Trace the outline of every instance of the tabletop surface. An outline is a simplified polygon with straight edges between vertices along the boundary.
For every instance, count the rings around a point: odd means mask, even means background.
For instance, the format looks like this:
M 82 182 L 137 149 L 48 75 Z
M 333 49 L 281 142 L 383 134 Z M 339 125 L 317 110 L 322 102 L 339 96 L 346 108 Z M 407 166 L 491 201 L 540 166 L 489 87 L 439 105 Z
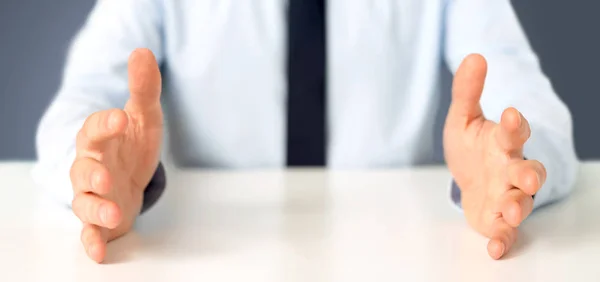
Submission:
M 570 198 L 535 212 L 520 228 L 519 241 L 506 258 L 496 262 L 489 258 L 486 249 L 487 240 L 470 229 L 459 210 L 449 202 L 448 186 L 451 174 L 444 167 L 425 167 L 412 169 L 357 171 L 294 170 L 290 171 L 264 170 L 236 171 L 168 169 L 168 188 L 159 203 L 139 218 L 134 231 L 109 244 L 106 262 L 99 265 L 87 258 L 79 240 L 81 223 L 67 208 L 52 201 L 35 187 L 30 177 L 31 163 L 2 163 L 0 167 L 0 281 L 225 281 L 600 281 L 600 189 L 600 163 L 583 163 L 577 188 Z

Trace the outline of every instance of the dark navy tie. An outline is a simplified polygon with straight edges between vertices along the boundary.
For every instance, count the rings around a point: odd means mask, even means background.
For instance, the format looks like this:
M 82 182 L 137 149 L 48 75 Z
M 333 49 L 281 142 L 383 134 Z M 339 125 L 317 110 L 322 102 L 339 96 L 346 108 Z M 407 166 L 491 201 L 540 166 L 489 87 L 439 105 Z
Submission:
M 287 81 L 288 85 L 287 108 L 287 166 L 324 166 L 326 162 L 326 50 L 326 16 L 325 0 L 290 0 L 288 9 L 287 50 L 288 57 L 287 64 Z

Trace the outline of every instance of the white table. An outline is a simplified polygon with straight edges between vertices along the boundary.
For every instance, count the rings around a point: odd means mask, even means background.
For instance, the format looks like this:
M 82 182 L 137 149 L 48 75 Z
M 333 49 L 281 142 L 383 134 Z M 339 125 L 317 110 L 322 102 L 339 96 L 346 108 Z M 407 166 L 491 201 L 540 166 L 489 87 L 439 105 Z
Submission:
M 446 169 L 435 167 L 401 170 L 326 172 L 319 170 L 275 171 L 169 171 L 167 191 L 159 203 L 140 218 L 134 232 L 110 244 L 106 264 L 98 265 L 87 258 L 79 240 L 80 224 L 69 210 L 50 201 L 35 188 L 30 178 L 31 163 L 6 163 L 0 165 L 0 281 L 109 281 L 113 282 L 146 281 L 600 281 L 600 189 L 600 164 L 588 163 L 583 166 L 577 191 L 567 200 L 535 212 L 522 227 L 519 241 L 513 251 L 504 260 L 492 261 L 486 251 L 487 241 L 467 226 L 460 212 L 449 203 L 447 186 L 450 176 Z

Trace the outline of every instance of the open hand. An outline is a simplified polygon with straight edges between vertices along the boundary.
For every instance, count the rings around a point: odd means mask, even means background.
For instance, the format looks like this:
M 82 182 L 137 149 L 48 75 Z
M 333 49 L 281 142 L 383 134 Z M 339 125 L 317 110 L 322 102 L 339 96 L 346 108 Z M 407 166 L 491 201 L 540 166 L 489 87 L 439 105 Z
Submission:
M 98 262 L 102 261 L 105 256 L 107 242 L 123 235 L 130 230 L 142 207 L 144 190 L 158 165 L 159 154 L 163 127 L 163 116 L 160 102 L 161 78 L 156 60 L 150 51 L 145 49 L 138 49 L 133 52 L 129 60 L 129 78 L 130 98 L 123 110 L 115 109 L 96 112 L 88 117 L 78 134 L 76 144 L 77 155 L 70 172 L 71 180 L 75 195 L 72 204 L 73 211 L 80 218 L 84 225 L 81 235 L 81 239 L 89 257 Z
M 467 222 L 477 231 L 490 239 L 487 247 L 489 255 L 497 260 L 507 253 L 517 238 L 517 228 L 533 210 L 533 196 L 542 186 L 546 179 L 546 170 L 540 162 L 533 160 L 525 160 L 523 154 L 523 146 L 530 136 L 531 132 L 528 122 L 520 112 L 513 108 L 509 108 L 504 111 L 499 124 L 485 118 L 479 103 L 482 93 L 487 72 L 487 62 L 482 56 L 474 54 L 467 57 L 456 72 L 452 92 L 452 101 L 448 114 L 444 130 L 444 151 L 447 164 L 457 184 L 461 190 L 461 202 Z

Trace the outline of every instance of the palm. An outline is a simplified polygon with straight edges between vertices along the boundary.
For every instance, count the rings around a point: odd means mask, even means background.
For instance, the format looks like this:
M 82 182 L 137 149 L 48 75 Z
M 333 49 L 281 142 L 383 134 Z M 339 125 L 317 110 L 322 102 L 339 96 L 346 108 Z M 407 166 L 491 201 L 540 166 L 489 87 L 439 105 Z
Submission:
M 508 250 L 516 238 L 516 228 L 532 210 L 533 202 L 531 196 L 541 187 L 546 172 L 540 162 L 523 160 L 523 146 L 529 137 L 530 129 L 526 120 L 516 109 L 510 108 L 504 111 L 499 124 L 485 119 L 479 101 L 483 88 L 487 67 L 485 60 L 479 56 L 469 56 L 457 71 L 453 88 L 453 101 L 449 111 L 444 130 L 444 145 L 446 162 L 456 182 L 461 189 L 461 202 L 467 221 L 475 230 L 491 239 L 488 249 L 492 257 L 499 258 Z
M 120 207 L 123 207 L 122 211 L 123 220 L 119 227 L 114 229 L 110 232 L 109 241 L 122 235 L 130 229 L 136 216 L 139 214 L 142 203 L 142 197 L 144 189 L 151 178 L 157 166 L 159 157 L 158 154 L 162 137 L 162 127 L 160 123 L 153 123 L 148 126 L 139 123 L 129 112 L 130 120 L 124 135 L 121 137 L 113 140 L 106 153 L 103 162 L 109 170 L 113 180 L 113 187 L 122 187 L 122 189 L 114 189 L 104 197 L 113 201 Z
M 131 187 L 138 189 L 142 189 L 146 186 L 152 175 L 158 163 L 162 134 L 162 116 L 150 117 L 154 120 L 150 123 L 145 125 L 139 121 L 135 114 L 129 113 L 126 106 L 125 111 L 130 116 L 130 122 L 123 137 L 118 140 L 118 144 L 113 152 L 114 162 L 114 167 L 119 167 L 124 179 L 129 179 Z
M 512 188 L 504 181 L 508 164 L 517 156 L 511 156 L 502 150 L 493 136 L 499 125 L 491 121 L 486 120 L 472 125 L 467 130 L 466 138 L 473 141 L 474 147 L 465 150 L 454 156 L 448 156 L 448 165 L 452 168 L 460 187 L 464 187 L 462 191 L 462 205 L 467 221 L 482 234 L 491 237 L 491 231 L 493 223 L 502 216 L 501 212 L 490 204 L 497 202 L 505 192 Z M 463 141 L 457 135 L 452 138 L 448 138 L 448 147 L 461 147 L 457 143 Z M 458 162 L 463 162 L 459 166 Z

